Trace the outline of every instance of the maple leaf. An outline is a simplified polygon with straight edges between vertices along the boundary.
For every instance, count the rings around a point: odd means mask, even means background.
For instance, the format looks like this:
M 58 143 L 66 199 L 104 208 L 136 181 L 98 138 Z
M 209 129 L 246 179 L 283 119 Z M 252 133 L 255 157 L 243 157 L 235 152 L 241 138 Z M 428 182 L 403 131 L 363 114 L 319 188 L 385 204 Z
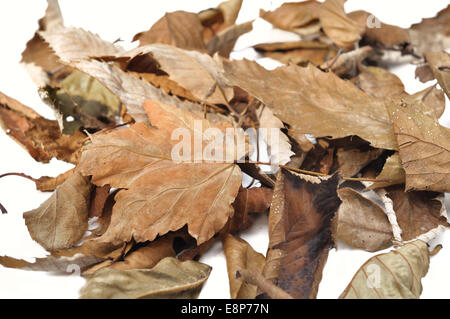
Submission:
M 175 231 L 188 224 L 189 232 L 200 244 L 208 240 L 223 227 L 232 215 L 233 210 L 231 206 L 238 192 L 241 182 L 241 173 L 239 167 L 232 163 L 184 163 L 174 164 L 171 157 L 171 151 L 175 144 L 171 137 L 173 131 L 177 128 L 188 128 L 193 134 L 195 117 L 187 111 L 155 102 L 148 102 L 144 105 L 153 128 L 139 122 L 129 128 L 93 135 L 91 144 L 86 147 L 78 169 L 85 175 L 92 175 L 92 182 L 99 186 L 108 184 L 114 188 L 126 188 L 117 195 L 110 226 L 99 241 L 116 243 L 129 242 L 133 238 L 138 242 L 156 239 L 156 235 L 163 235 L 170 231 Z M 203 119 L 203 127 L 212 127 L 207 121 Z M 167 183 L 161 184 L 164 179 Z

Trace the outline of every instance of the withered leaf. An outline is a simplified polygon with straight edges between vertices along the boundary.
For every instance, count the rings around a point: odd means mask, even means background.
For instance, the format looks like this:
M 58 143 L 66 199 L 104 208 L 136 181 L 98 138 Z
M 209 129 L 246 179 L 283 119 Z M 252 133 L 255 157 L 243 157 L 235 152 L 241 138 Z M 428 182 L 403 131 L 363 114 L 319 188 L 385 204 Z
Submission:
M 73 163 L 77 163 L 80 156 L 80 150 L 86 138 L 84 134 L 78 131 L 71 135 L 65 135 L 61 133 L 57 121 L 48 120 L 42 117 L 31 109 L 17 101 L 0 92 L 0 124 L 4 131 L 28 152 L 36 161 L 47 163 L 54 157 L 67 162 Z
M 253 20 L 245 23 L 233 25 L 225 29 L 212 38 L 207 44 L 207 49 L 208 53 L 212 56 L 217 52 L 221 56 L 228 59 L 230 55 L 233 50 L 236 43 L 239 37 L 246 33 L 252 31 L 253 27 Z
M 176 128 L 188 128 L 193 136 L 194 120 L 200 120 L 185 110 L 155 102 L 149 101 L 144 106 L 154 127 L 149 127 L 143 123 L 138 123 L 128 128 L 92 135 L 92 142 L 83 153 L 79 168 L 84 175 L 92 175 L 92 182 L 99 186 L 108 184 L 115 188 L 127 188 L 117 194 L 110 227 L 100 240 L 117 244 L 130 241 L 132 237 L 138 242 L 156 239 L 157 234 L 162 235 L 170 231 L 178 230 L 187 224 L 190 233 L 200 244 L 208 240 L 225 225 L 232 213 L 231 205 L 237 194 L 241 181 L 241 173 L 239 167 L 232 163 L 205 163 L 183 162 L 175 165 L 171 156 L 172 149 L 176 143 L 171 139 L 172 133 Z M 212 123 L 203 120 L 203 128 L 211 127 Z M 167 183 L 161 184 L 164 179 Z
M 150 270 L 117 270 L 107 268 L 100 270 L 88 278 L 86 285 L 80 290 L 80 299 L 193 299 L 198 297 L 203 285 L 208 278 L 211 271 L 211 267 L 205 264 L 192 261 L 181 262 L 174 258 L 168 257 L 159 262 L 157 265 Z
M 215 104 L 223 104 L 227 105 L 229 100 L 233 97 L 233 92 L 232 88 L 226 86 L 221 74 L 221 64 L 208 55 L 199 52 L 183 50 L 167 45 L 155 44 L 141 47 L 128 53 L 131 57 L 146 54 L 150 54 L 156 61 L 160 69 L 168 74 L 170 79 L 176 82 L 189 91 L 200 101 Z
M 276 27 L 280 29 L 296 32 L 296 29 L 303 27 L 319 19 L 319 14 L 321 3 L 313 0 L 307 0 L 309 1 L 283 3 L 280 7 L 273 11 L 266 12 L 262 9 L 260 13 L 261 18 L 268 21 Z
M 141 46 L 158 43 L 171 45 L 183 49 L 190 50 L 207 51 L 203 39 L 203 27 L 197 14 L 183 11 L 168 12 L 152 26 L 150 30 L 136 34 L 133 39 L 133 41 L 139 41 Z
M 350 246 L 372 252 L 384 249 L 391 246 L 393 237 L 391 225 L 387 217 L 382 208 L 375 203 L 350 188 L 341 188 L 338 192 L 342 202 L 338 212 L 337 238 Z
M 293 65 L 278 68 L 272 71 L 267 70 L 252 61 L 242 60 L 243 61 L 224 62 L 225 74 L 231 85 L 238 86 L 257 98 L 273 111 L 282 121 L 290 125 L 292 130 L 301 133 L 309 133 L 318 137 L 323 136 L 331 136 L 335 138 L 356 135 L 372 143 L 375 148 L 396 149 L 397 146 L 384 102 L 364 93 L 349 82 L 341 79 L 331 73 L 326 73 L 310 65 L 304 68 Z
M 416 191 L 404 192 L 404 185 L 396 185 L 386 189 L 388 197 L 392 199 L 393 202 L 393 206 L 397 219 L 399 225 L 402 230 L 402 239 L 405 241 L 412 240 L 434 228 L 438 227 L 440 225 L 449 227 L 449 225 L 446 218 L 440 215 L 442 204 L 439 200 L 435 199 L 440 193 L 421 191 Z
M 424 190 L 448 192 L 450 188 L 450 130 L 440 125 L 436 118 L 425 114 L 421 110 L 421 106 L 416 103 L 413 107 L 408 100 L 403 99 L 401 102 L 389 103 L 388 105 L 396 138 L 398 142 L 401 161 L 406 174 L 406 190 Z
M 269 247 L 263 274 L 265 278 L 273 281 L 277 285 L 295 298 L 316 298 L 318 287 L 322 277 L 322 271 L 327 259 L 329 249 L 333 247 L 334 241 L 332 231 L 335 226 L 333 220 L 341 202 L 336 191 L 338 175 L 325 179 L 288 172 L 283 169 L 279 172 L 269 216 Z
M 47 250 L 50 251 L 69 248 L 76 244 L 84 235 L 88 227 L 88 220 L 91 185 L 88 179 L 78 174 L 74 174 L 56 189 L 52 196 L 37 209 L 24 213 L 24 219 L 30 233 L 31 237 Z
M 265 257 L 261 254 L 253 250 L 253 249 L 247 242 L 241 239 L 228 234 L 223 241 L 224 252 L 226 257 L 228 274 L 230 287 L 230 295 L 232 299 L 254 299 L 257 294 L 257 287 L 246 283 L 243 278 L 236 278 L 236 272 L 245 269 L 250 269 L 257 272 L 262 273 L 265 262 Z
M 398 152 L 396 152 L 387 159 L 380 174 L 375 178 L 380 181 L 378 181 L 373 184 L 368 188 L 372 189 L 379 188 L 383 188 L 388 186 L 397 184 L 401 184 L 405 182 L 405 172 L 402 165 Z
M 83 29 L 70 27 L 72 28 L 58 28 L 53 30 L 41 31 L 39 33 L 63 63 L 69 64 L 75 62 L 86 60 L 90 58 L 116 56 L 125 50 L 109 42 L 102 39 L 97 35 Z
M 373 96 L 381 99 L 393 97 L 398 96 L 405 94 L 405 89 L 403 84 L 401 80 L 394 74 L 382 68 L 378 67 L 365 67 L 362 71 L 358 76 L 356 80 L 357 85 L 365 92 Z
M 450 99 L 450 54 L 443 52 L 429 52 L 425 53 L 425 57 L 433 72 L 434 76 L 438 81 L 439 84 L 445 92 Z
M 341 295 L 339 299 L 418 299 L 422 291 L 421 279 L 427 274 L 429 267 L 429 256 L 428 247 L 425 242 L 419 240 L 407 244 L 399 248 L 388 253 L 378 255 L 368 260 L 357 272 L 348 286 Z
M 363 27 L 347 16 L 344 10 L 344 4 L 347 0 L 326 0 L 321 6 L 319 15 L 321 24 L 324 31 L 339 47 L 349 47 L 358 42 L 361 38 L 361 36 L 365 30 L 365 27 Z
M 339 167 L 338 170 L 342 176 L 353 176 L 360 172 L 361 168 L 362 169 L 371 162 L 379 157 L 383 153 L 383 149 L 375 149 L 363 150 L 355 148 L 346 149 L 344 148 L 339 148 L 336 153 L 338 163 Z

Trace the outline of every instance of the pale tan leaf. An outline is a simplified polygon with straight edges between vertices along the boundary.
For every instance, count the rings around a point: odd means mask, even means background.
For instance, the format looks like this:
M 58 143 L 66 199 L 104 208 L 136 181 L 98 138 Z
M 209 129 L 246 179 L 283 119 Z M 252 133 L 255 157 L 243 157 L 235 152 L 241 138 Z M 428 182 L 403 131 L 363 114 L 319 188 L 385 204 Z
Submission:
M 383 153 L 383 149 L 375 149 L 363 150 L 356 148 L 347 149 L 343 148 L 339 148 L 336 153 L 338 164 L 339 165 L 338 170 L 343 176 L 353 176 L 360 172 L 363 168 L 371 162 L 379 157 Z
M 364 197 L 350 188 L 340 188 L 338 193 L 342 203 L 338 211 L 338 215 L 337 238 L 352 247 L 366 250 L 372 252 L 387 248 L 392 245 L 393 236 L 391 226 L 382 208 L 370 200 Z
M 321 6 L 319 15 L 321 24 L 324 31 L 339 47 L 348 47 L 356 43 L 360 40 L 365 28 L 363 27 L 347 16 L 344 10 L 344 4 L 347 0 L 326 0 Z
M 392 128 L 384 101 L 375 98 L 361 91 L 351 83 L 341 79 L 331 73 L 325 73 L 310 64 L 304 68 L 293 65 L 278 68 L 272 71 L 267 70 L 252 61 L 243 60 L 241 61 L 224 62 L 225 74 L 231 85 L 239 86 L 269 107 L 279 119 L 290 125 L 292 130 L 301 133 L 309 133 L 318 137 L 323 136 L 330 136 L 334 138 L 356 135 L 368 141 L 376 148 L 396 149 L 397 147 Z
M 69 64 L 94 57 L 101 57 L 116 56 L 124 50 L 115 45 L 102 39 L 98 35 L 82 29 L 70 27 L 72 28 L 59 28 L 55 30 L 41 31 L 39 33 L 50 46 L 62 62 Z
M 152 26 L 150 30 L 136 34 L 133 39 L 133 41 L 140 41 L 140 46 L 158 43 L 171 45 L 182 49 L 191 50 L 206 51 L 202 36 L 203 28 L 197 14 L 183 11 L 167 12 L 165 15 Z
M 104 269 L 100 270 L 88 278 L 86 285 L 80 290 L 80 299 L 190 299 L 197 298 L 211 271 L 211 267 L 205 264 L 192 261 L 181 262 L 174 258 L 168 257 L 159 262 L 155 267 L 150 270 L 126 270 Z
M 435 77 L 438 81 L 439 84 L 445 92 L 450 99 L 450 54 L 443 52 L 438 53 L 434 52 L 425 53 L 425 57 L 432 70 Z
M 376 178 L 380 182 L 376 182 L 369 187 L 369 189 L 382 188 L 392 185 L 404 183 L 405 181 L 405 172 L 402 165 L 398 152 L 396 152 L 387 159 L 380 174 Z
M 408 100 L 404 99 L 399 102 L 388 103 L 392 122 L 396 138 L 398 142 L 401 161 L 406 174 L 406 190 L 425 190 L 445 192 L 450 191 L 450 130 L 440 125 L 435 117 L 424 114 L 419 105 L 412 106 Z
M 228 234 L 223 241 L 223 246 L 226 259 L 230 288 L 230 294 L 232 299 L 254 299 L 257 294 L 257 287 L 246 283 L 242 278 L 236 278 L 236 272 L 245 269 L 250 269 L 262 273 L 265 262 L 265 257 L 261 254 L 253 250 L 253 249 L 246 241 Z
M 233 25 L 222 31 L 211 39 L 207 44 L 207 48 L 208 54 L 213 55 L 217 52 L 221 57 L 229 58 L 230 54 L 233 50 L 236 43 L 239 37 L 246 33 L 252 31 L 253 27 L 253 20 L 248 22 L 236 25 Z
M 69 248 L 76 244 L 83 236 L 88 227 L 89 202 L 90 198 L 91 186 L 88 179 L 78 174 L 74 174 L 65 181 L 62 185 L 58 186 L 53 195 L 37 209 L 24 213 L 25 222 L 32 238 L 49 251 Z
M 405 245 L 388 253 L 378 255 L 368 260 L 357 272 L 348 286 L 340 296 L 339 299 L 415 299 L 419 298 L 422 291 L 421 279 L 427 274 L 429 267 L 429 255 L 427 243 L 419 240 Z

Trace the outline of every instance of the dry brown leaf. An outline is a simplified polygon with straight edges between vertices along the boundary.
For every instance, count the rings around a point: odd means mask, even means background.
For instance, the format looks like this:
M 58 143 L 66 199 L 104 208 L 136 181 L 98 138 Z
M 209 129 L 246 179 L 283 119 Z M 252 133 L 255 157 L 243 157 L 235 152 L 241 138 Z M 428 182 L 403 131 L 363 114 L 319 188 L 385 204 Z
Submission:
M 350 47 L 359 41 L 365 30 L 365 26 L 363 27 L 347 16 L 344 9 L 344 4 L 347 0 L 326 0 L 321 6 L 319 15 L 321 24 L 324 31 L 339 47 Z
M 427 83 L 425 82 L 431 81 L 435 79 L 432 69 L 426 64 L 422 65 L 420 65 L 416 67 L 415 74 L 415 78 L 419 79 L 422 83 Z
M 316 298 L 317 290 L 322 277 L 322 271 L 327 259 L 329 249 L 333 247 L 334 241 L 332 232 L 335 226 L 333 220 L 336 212 L 341 202 L 337 195 L 336 190 L 338 179 L 337 175 L 327 179 L 293 173 L 281 169 L 279 173 L 269 216 L 269 247 L 266 259 L 267 261 L 263 273 L 265 278 L 271 280 L 277 285 L 295 298 Z
M 136 49 L 124 54 L 133 57 L 148 54 L 157 62 L 159 69 L 167 73 L 170 79 L 176 82 L 181 86 L 191 92 L 199 101 L 214 104 L 223 104 L 227 105 L 233 96 L 233 89 L 226 86 L 221 74 L 222 70 L 220 63 L 208 55 L 199 52 L 183 50 L 167 45 L 156 44 L 154 45 L 148 45 Z
M 363 150 L 355 148 L 347 149 L 343 148 L 339 148 L 336 153 L 338 164 L 339 165 L 338 170 L 341 175 L 350 177 L 354 176 L 360 172 L 360 170 L 379 157 L 383 153 L 383 149 L 375 149 Z
M 140 46 L 158 43 L 171 45 L 182 49 L 191 50 L 206 51 L 206 49 L 202 34 L 203 28 L 197 14 L 183 11 L 168 12 L 152 26 L 150 30 L 136 34 L 133 39 L 133 41 L 140 41 Z
M 378 181 L 371 185 L 368 189 L 384 188 L 391 185 L 401 184 L 405 182 L 405 172 L 402 165 L 398 152 L 396 152 L 387 159 L 380 174 L 376 178 Z
M 203 38 L 206 44 L 219 33 L 229 27 L 233 25 L 236 21 L 239 13 L 242 6 L 243 0 L 229 0 L 221 3 L 215 8 L 208 9 L 203 11 L 198 14 L 198 17 L 204 27 L 203 34 Z
M 370 200 L 361 195 L 357 192 L 350 188 L 340 188 L 338 193 L 342 203 L 338 211 L 338 215 L 337 238 L 352 247 L 362 249 L 373 252 L 387 248 L 391 246 L 393 237 L 391 225 L 387 217 L 382 208 Z
M 313 0 L 308 1 L 283 3 L 280 7 L 273 11 L 266 12 L 263 10 L 260 11 L 260 17 L 269 22 L 279 29 L 294 31 L 311 23 L 319 19 L 319 14 L 321 3 Z
M 88 224 L 89 205 L 91 189 L 91 185 L 88 179 L 78 174 L 74 174 L 56 189 L 53 195 L 37 209 L 24 213 L 24 218 L 31 237 L 47 250 L 52 251 L 70 248 L 80 241 L 87 230 Z
M 72 28 L 58 28 L 54 30 L 41 31 L 39 33 L 45 41 L 49 44 L 51 48 L 63 63 L 69 64 L 98 57 L 106 57 L 119 55 L 124 50 L 114 44 L 102 39 L 97 35 L 83 29 L 70 27 Z
M 212 56 L 217 52 L 221 56 L 228 59 L 230 55 L 233 50 L 236 43 L 239 37 L 246 33 L 252 31 L 253 27 L 253 20 L 242 24 L 233 25 L 222 31 L 212 38 L 207 44 L 207 49 L 208 53 Z
M 418 299 L 422 291 L 421 279 L 428 273 L 430 259 L 427 244 L 419 240 L 407 244 L 399 248 L 388 253 L 378 255 L 371 258 L 363 264 L 339 298 L 342 299 Z
M 439 84 L 445 92 L 450 99 L 450 54 L 443 52 L 438 53 L 436 52 L 429 52 L 425 53 L 425 57 L 433 72 L 434 76 L 438 81 Z
M 441 192 L 448 192 L 450 188 L 450 130 L 440 125 L 434 116 L 430 116 L 421 111 L 423 107 L 417 103 L 413 103 L 403 98 L 400 102 L 393 102 L 388 104 L 391 118 L 396 138 L 398 142 L 401 161 L 406 174 L 406 190 L 425 190 Z
M 384 101 L 375 98 L 361 91 L 351 83 L 341 79 L 331 73 L 325 73 L 310 65 L 304 68 L 293 65 L 278 68 L 272 71 L 267 70 L 252 61 L 242 60 L 243 61 L 224 62 L 225 74 L 231 85 L 239 86 L 269 107 L 278 118 L 291 126 L 292 131 L 300 133 L 310 133 L 317 137 L 328 136 L 335 138 L 356 135 L 368 141 L 376 148 L 396 149 L 397 146 Z
M 157 235 L 163 235 L 168 232 L 177 230 L 188 224 L 189 233 L 201 244 L 206 241 L 223 228 L 232 214 L 232 205 L 241 184 L 241 173 L 239 167 L 231 163 L 183 163 L 176 164 L 172 161 L 171 152 L 176 143 L 171 138 L 172 132 L 178 128 L 187 128 L 193 133 L 194 121 L 198 119 L 187 111 L 156 102 L 147 102 L 144 106 L 154 127 L 151 128 L 141 122 L 129 128 L 93 135 L 92 142 L 83 153 L 79 168 L 84 175 L 93 175 L 92 182 L 99 186 L 108 184 L 115 188 L 127 188 L 117 194 L 110 227 L 99 241 L 117 244 L 130 241 L 132 237 L 138 242 L 142 242 L 155 239 Z M 212 123 L 203 120 L 203 128 L 211 127 Z M 167 183 L 161 184 L 161 180 L 167 180 Z
M 47 163 L 54 157 L 61 160 L 72 163 L 77 163 L 80 156 L 80 150 L 86 138 L 84 134 L 78 131 L 73 135 L 66 135 L 62 134 L 57 121 L 48 120 L 42 117 L 31 109 L 17 101 L 5 95 L 0 92 L 0 125 L 6 133 L 20 145 L 37 161 Z
M 203 285 L 208 278 L 211 271 L 211 267 L 207 265 L 192 261 L 181 262 L 174 258 L 169 257 L 162 260 L 155 267 L 150 270 L 118 270 L 106 268 L 99 271 L 89 277 L 85 286 L 80 290 L 80 299 L 192 299 L 197 298 Z
M 257 287 L 246 283 L 243 278 L 236 278 L 236 272 L 245 269 L 250 269 L 259 273 L 262 273 L 265 262 L 265 256 L 253 250 L 253 248 L 244 240 L 228 234 L 223 241 L 223 247 L 227 263 L 227 268 L 230 287 L 230 295 L 232 299 L 254 299 L 257 294 Z
M 355 80 L 357 85 L 366 93 L 378 98 L 383 99 L 387 99 L 391 97 L 401 96 L 405 94 L 405 89 L 403 84 L 401 80 L 394 74 L 382 68 L 378 67 L 365 67 Z
M 40 87 L 50 84 L 52 78 L 64 68 L 64 65 L 60 63 L 59 59 L 41 36 L 36 32 L 31 40 L 26 44 L 26 48 L 23 52 L 21 61 L 25 66 L 34 82 Z M 48 6 L 44 17 L 39 20 L 39 27 L 38 31 L 46 31 L 55 30 L 64 27 L 64 24 L 59 5 L 58 0 L 47 0 Z
M 446 218 L 440 215 L 442 206 L 442 202 L 436 198 L 440 194 L 438 193 L 422 191 L 416 191 L 404 192 L 404 185 L 396 185 L 386 189 L 388 197 L 392 199 L 393 203 L 393 206 L 397 219 L 399 225 L 402 230 L 402 240 L 407 241 L 412 240 L 434 228 L 438 227 L 440 225 L 449 227 L 449 225 Z

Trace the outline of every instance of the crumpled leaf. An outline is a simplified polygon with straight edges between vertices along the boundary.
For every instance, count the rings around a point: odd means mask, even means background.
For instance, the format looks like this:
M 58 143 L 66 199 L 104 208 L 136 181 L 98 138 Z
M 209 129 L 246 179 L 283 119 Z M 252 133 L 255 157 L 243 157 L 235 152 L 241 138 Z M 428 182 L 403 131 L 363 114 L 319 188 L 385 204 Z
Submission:
M 392 185 L 401 184 L 405 182 L 405 172 L 403 168 L 399 154 L 397 152 L 387 158 L 382 170 L 378 176 L 377 174 L 376 180 L 380 180 L 370 185 L 369 189 L 383 188 Z
M 115 56 L 124 51 L 123 49 L 110 42 L 101 39 L 98 35 L 82 29 L 81 28 L 63 27 L 53 30 L 41 31 L 39 33 L 63 63 L 69 64 L 75 62 L 86 60 L 90 58 Z
M 338 175 L 326 179 L 293 173 L 281 169 L 278 175 L 269 217 L 269 246 L 264 269 L 264 277 L 272 281 L 279 287 L 295 298 L 316 298 L 317 290 L 322 277 L 322 271 L 327 259 L 329 249 L 333 247 L 334 241 L 332 232 L 335 226 L 333 220 L 341 202 L 336 191 L 338 180 Z
M 78 174 L 74 174 L 65 181 L 62 185 L 58 186 L 53 195 L 38 208 L 34 210 L 24 213 L 24 218 L 31 237 L 47 250 L 50 251 L 69 248 L 76 244 L 84 235 L 88 227 L 89 201 L 90 201 L 91 185 L 88 179 Z
M 53 78 L 64 72 L 64 66 L 59 60 L 52 50 L 39 33 L 39 31 L 53 31 L 58 29 L 64 27 L 63 19 L 59 5 L 58 0 L 47 0 L 48 6 L 46 11 L 44 17 L 39 20 L 39 28 L 30 41 L 26 44 L 26 48 L 23 52 L 21 61 L 29 73 L 33 81 L 40 87 L 42 87 L 51 83 Z
M 373 96 L 381 99 L 393 97 L 400 96 L 406 93 L 405 88 L 401 80 L 394 74 L 382 68 L 378 67 L 370 67 L 370 66 L 363 69 L 356 79 L 356 84 L 365 92 Z
M 371 162 L 379 157 L 383 153 L 383 149 L 373 149 L 363 150 L 356 148 L 344 149 L 346 148 L 339 148 L 336 153 L 338 163 L 339 167 L 338 170 L 342 176 L 355 176 L 362 169 Z
M 168 257 L 159 262 L 155 267 L 150 270 L 117 270 L 107 268 L 100 270 L 88 278 L 86 285 L 80 290 L 80 299 L 192 299 L 197 298 L 211 271 L 211 267 L 205 264 L 192 261 L 181 262 L 174 258 Z
M 425 242 L 418 240 L 405 245 L 388 253 L 378 255 L 368 260 L 357 272 L 350 283 L 339 298 L 342 299 L 418 299 L 422 291 L 421 279 L 427 274 L 429 267 L 429 256 L 428 247 Z
M 83 128 L 87 128 L 99 130 L 109 126 L 113 126 L 120 115 L 121 107 L 121 103 L 119 99 L 95 79 L 84 73 L 78 71 L 74 71 L 60 83 L 61 88 L 56 89 L 49 87 L 42 89 L 44 101 L 57 111 L 59 124 L 64 134 L 73 134 L 77 131 Z
M 236 272 L 243 269 L 250 269 L 259 273 L 262 273 L 265 262 L 265 256 L 253 250 L 253 248 L 244 240 L 228 234 L 223 241 L 223 247 L 227 263 L 227 268 L 230 287 L 230 295 L 232 299 L 254 299 L 257 294 L 257 287 L 246 283 L 243 278 L 236 278 Z
M 450 130 L 438 124 L 437 119 L 421 111 L 423 107 L 417 103 L 413 103 L 403 98 L 400 102 L 395 102 L 388 104 L 391 118 L 396 138 L 398 142 L 401 161 L 406 174 L 406 190 L 425 190 L 443 192 L 448 192 L 450 188 Z
M 37 161 L 47 163 L 54 157 L 61 160 L 74 164 L 78 162 L 80 155 L 80 150 L 86 138 L 84 134 L 78 131 L 71 135 L 65 135 L 61 133 L 57 121 L 48 120 L 42 117 L 34 111 L 16 100 L 9 97 L 0 92 L 0 125 L 6 133 L 20 145 Z
M 266 12 L 263 10 L 260 11 L 260 17 L 269 22 L 279 29 L 296 32 L 296 30 L 309 24 L 319 19 L 319 14 L 321 3 L 314 0 L 307 0 L 309 1 L 283 3 L 280 7 L 273 11 Z
M 386 107 L 383 101 L 366 94 L 347 81 L 341 79 L 331 73 L 325 73 L 310 65 L 304 68 L 293 65 L 278 68 L 272 71 L 267 70 L 252 61 L 242 60 L 243 61 L 224 62 L 225 76 L 232 85 L 238 86 L 257 98 L 273 111 L 278 118 L 291 126 L 292 131 L 312 134 L 317 137 L 324 136 L 330 136 L 334 138 L 356 135 L 372 143 L 373 147 L 389 149 L 396 149 L 397 145 L 393 133 Z
M 404 185 L 396 185 L 386 189 L 388 197 L 392 199 L 393 203 L 393 207 L 396 215 L 398 224 L 402 230 L 402 239 L 406 241 L 414 239 L 430 230 L 435 228 L 440 225 L 448 227 L 449 225 L 446 218 L 440 215 L 442 204 L 436 197 L 439 196 L 439 193 L 420 191 L 416 191 L 404 192 Z
M 432 70 L 435 77 L 438 81 L 439 84 L 445 92 L 450 99 L 450 54 L 443 52 L 435 53 L 437 52 L 429 52 L 425 53 L 425 57 Z
M 207 44 L 207 48 L 208 54 L 212 56 L 216 53 L 225 58 L 229 58 L 230 55 L 233 50 L 236 43 L 239 37 L 246 33 L 252 31 L 253 27 L 253 20 L 242 24 L 233 25 L 225 29 L 212 38 Z
M 233 97 L 233 91 L 231 87 L 227 88 L 221 75 L 221 65 L 215 60 L 208 55 L 193 51 L 182 50 L 168 45 L 155 44 L 141 47 L 128 53 L 130 57 L 147 54 L 151 54 L 152 58 L 157 62 L 159 69 L 167 73 L 170 79 L 176 82 L 189 91 L 200 101 L 215 104 L 222 104 L 227 105 L 229 100 Z
M 304 65 L 309 62 L 315 65 L 321 65 L 327 61 L 331 61 L 336 56 L 337 50 L 329 44 L 318 41 L 305 41 L 286 42 L 278 43 L 266 43 L 255 45 L 254 48 L 265 57 L 271 58 L 279 61 L 285 64 L 291 64 Z
M 384 249 L 391 246 L 393 237 L 391 225 L 387 217 L 382 208 L 370 200 L 361 195 L 351 188 L 342 188 L 337 191 L 342 201 L 338 211 L 337 238 L 352 247 L 366 250 L 372 252 Z
M 150 30 L 136 34 L 133 39 L 133 41 L 139 41 L 141 46 L 158 43 L 171 45 L 183 49 L 190 50 L 207 51 L 203 39 L 203 27 L 197 14 L 183 11 L 168 12 L 152 26 Z
M 232 163 L 204 163 L 184 162 L 177 164 L 172 161 L 171 152 L 176 143 L 171 138 L 173 131 L 178 128 L 187 128 L 193 137 L 194 121 L 198 119 L 187 111 L 149 100 L 144 106 L 154 127 L 150 128 L 143 123 L 138 123 L 130 127 L 92 136 L 92 143 L 86 147 L 78 168 L 85 175 L 92 175 L 92 182 L 99 186 L 108 184 L 115 188 L 126 188 L 117 195 L 110 227 L 99 240 L 116 244 L 130 241 L 132 237 L 138 242 L 142 242 L 155 239 L 157 235 L 163 235 L 168 232 L 178 230 L 187 224 L 190 233 L 200 244 L 208 240 L 224 226 L 232 214 L 232 205 L 241 184 L 241 173 L 239 167 Z M 214 125 L 203 120 L 203 129 Z M 186 211 L 197 212 L 194 214 L 186 214 Z M 161 184 L 161 180 L 167 180 L 167 183 Z
M 210 42 L 214 37 L 222 31 L 233 25 L 236 21 L 242 6 L 243 0 L 228 0 L 221 3 L 215 8 L 204 10 L 198 13 L 198 17 L 204 27 L 203 34 L 203 38 L 206 44 Z
M 340 47 L 349 47 L 360 40 L 365 28 L 354 21 L 347 16 L 344 10 L 344 4 L 347 0 L 327 0 L 321 5 L 319 14 L 320 22 L 325 33 Z

